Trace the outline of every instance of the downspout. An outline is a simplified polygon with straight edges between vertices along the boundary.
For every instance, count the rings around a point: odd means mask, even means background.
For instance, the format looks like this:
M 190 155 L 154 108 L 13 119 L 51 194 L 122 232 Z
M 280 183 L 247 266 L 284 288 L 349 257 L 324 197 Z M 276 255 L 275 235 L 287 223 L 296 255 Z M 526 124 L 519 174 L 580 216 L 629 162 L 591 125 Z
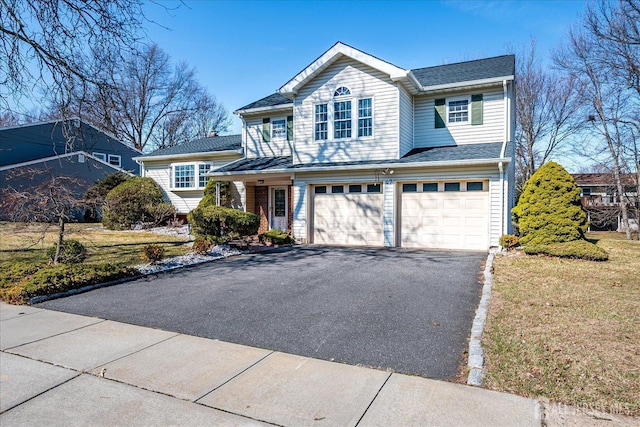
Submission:
M 504 235 L 506 231 L 505 223 L 506 224 L 507 197 L 505 197 L 505 178 L 504 164 L 501 160 L 498 165 L 500 176 L 500 204 L 501 202 L 500 219 L 501 227 L 500 234 Z M 509 112 L 508 107 L 507 84 L 507 80 L 503 80 L 503 100 L 505 131 L 500 156 L 500 158 L 504 158 L 510 131 L 509 126 Z

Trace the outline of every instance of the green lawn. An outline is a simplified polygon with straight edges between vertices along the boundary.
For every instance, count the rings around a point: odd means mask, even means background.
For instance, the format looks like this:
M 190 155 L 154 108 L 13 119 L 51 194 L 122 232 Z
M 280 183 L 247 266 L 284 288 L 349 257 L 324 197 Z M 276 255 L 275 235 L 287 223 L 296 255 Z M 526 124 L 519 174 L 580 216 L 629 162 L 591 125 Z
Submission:
M 164 249 L 165 258 L 184 254 L 190 251 L 187 238 L 166 236 L 147 232 L 115 231 L 106 230 L 99 224 L 67 224 L 65 238 L 78 240 L 86 247 L 88 255 L 83 264 L 51 266 L 45 251 L 52 246 L 57 238 L 57 228 L 51 227 L 45 231 L 46 226 L 38 224 L 0 223 L 0 298 L 13 303 L 25 303 L 29 297 L 57 292 L 100 282 L 129 276 L 136 273 L 128 267 L 145 263 L 142 256 L 144 246 L 150 244 L 161 245 Z
M 640 415 L 640 242 L 623 240 L 624 236 L 617 233 L 592 233 L 587 237 L 609 253 L 610 261 L 602 262 L 553 258 L 512 253 L 495 257 L 493 291 L 483 341 L 486 357 L 485 387 L 535 398 L 546 398 L 553 402 L 603 409 L 612 413 Z

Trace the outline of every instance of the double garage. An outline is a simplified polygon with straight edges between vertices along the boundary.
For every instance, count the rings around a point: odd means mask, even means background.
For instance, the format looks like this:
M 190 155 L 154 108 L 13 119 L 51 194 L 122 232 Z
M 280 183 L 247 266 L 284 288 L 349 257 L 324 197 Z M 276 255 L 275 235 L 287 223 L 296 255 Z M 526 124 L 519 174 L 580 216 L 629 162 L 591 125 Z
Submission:
M 397 246 L 415 248 L 486 250 L 489 246 L 489 201 L 488 181 L 477 180 L 469 181 L 455 181 L 408 182 L 395 183 L 395 197 L 391 198 L 393 206 L 386 206 L 393 211 L 392 221 Z M 361 183 L 357 184 L 338 184 L 316 185 L 311 187 L 312 223 L 310 229 L 313 243 L 332 244 L 382 246 L 384 242 L 385 214 L 385 200 L 382 184 Z

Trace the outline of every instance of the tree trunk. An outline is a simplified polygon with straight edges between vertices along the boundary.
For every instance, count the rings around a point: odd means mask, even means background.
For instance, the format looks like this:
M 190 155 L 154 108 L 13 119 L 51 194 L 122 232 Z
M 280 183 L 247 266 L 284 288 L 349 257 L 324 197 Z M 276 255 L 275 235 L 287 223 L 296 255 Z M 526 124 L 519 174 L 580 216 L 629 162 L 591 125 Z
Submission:
M 59 217 L 58 224 L 58 238 L 56 248 L 56 250 L 53 262 L 54 264 L 58 264 L 58 261 L 62 246 L 63 242 L 65 227 L 65 223 L 64 218 L 62 215 Z

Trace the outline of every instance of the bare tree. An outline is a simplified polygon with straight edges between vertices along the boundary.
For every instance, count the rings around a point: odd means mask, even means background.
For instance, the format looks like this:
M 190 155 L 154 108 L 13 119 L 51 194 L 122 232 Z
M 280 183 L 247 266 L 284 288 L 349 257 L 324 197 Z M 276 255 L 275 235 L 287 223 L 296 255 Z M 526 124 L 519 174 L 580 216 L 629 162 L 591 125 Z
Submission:
M 224 132 L 230 124 L 227 110 L 197 82 L 195 71 L 184 63 L 174 65 L 167 54 L 156 43 L 142 48 L 139 54 L 126 58 L 123 62 L 106 64 L 101 70 L 102 78 L 108 81 L 107 85 L 86 85 L 76 79 L 65 87 L 62 92 L 56 93 L 53 102 L 55 110 L 68 110 L 74 115 L 81 116 L 96 126 L 115 135 L 119 139 L 141 150 L 164 148 L 185 142 L 197 136 L 200 121 L 211 128 L 207 131 Z
M 74 217 L 74 212 L 83 207 L 82 197 L 78 195 L 78 189 L 82 184 L 78 179 L 67 176 L 60 176 L 44 169 L 24 168 L 10 177 L 13 182 L 22 182 L 24 186 L 8 186 L 2 189 L 0 203 L 0 212 L 9 217 L 13 221 L 32 223 L 41 223 L 43 227 L 42 240 L 49 225 L 55 225 L 58 229 L 58 234 L 55 254 L 52 262 L 57 263 L 63 243 L 65 231 L 65 224 Z
M 114 62 L 133 49 L 140 38 L 140 30 L 144 17 L 142 2 L 138 0 L 87 1 L 83 0 L 41 0 L 35 1 L 13 0 L 0 0 L 0 107 L 9 110 L 40 91 L 48 91 L 71 79 L 75 79 L 89 84 L 98 82 L 93 64 Z M 90 61 L 96 54 L 100 54 L 101 62 Z
M 581 27 L 570 31 L 568 45 L 555 54 L 555 63 L 582 83 L 580 94 L 584 117 L 592 124 L 592 136 L 589 140 L 594 155 L 604 154 L 610 161 L 617 194 L 622 198 L 620 206 L 623 224 L 628 240 L 632 239 L 629 215 L 630 200 L 625 196 L 626 190 L 622 177 L 625 172 L 635 174 L 637 183 L 638 166 L 637 159 L 637 138 L 640 131 L 640 60 L 639 56 L 640 38 L 639 28 L 640 22 L 640 2 L 636 0 L 623 0 L 614 3 L 602 0 L 595 5 L 589 5 Z
M 583 125 L 582 121 L 576 119 L 576 113 L 580 106 L 577 95 L 581 84 L 576 78 L 551 72 L 544 68 L 536 54 L 536 40 L 531 40 L 530 45 L 520 53 L 516 74 L 517 81 L 516 102 L 516 139 L 517 189 L 519 193 L 525 183 L 540 165 L 544 164 L 551 156 L 563 148 L 563 144 L 571 137 L 576 134 Z

